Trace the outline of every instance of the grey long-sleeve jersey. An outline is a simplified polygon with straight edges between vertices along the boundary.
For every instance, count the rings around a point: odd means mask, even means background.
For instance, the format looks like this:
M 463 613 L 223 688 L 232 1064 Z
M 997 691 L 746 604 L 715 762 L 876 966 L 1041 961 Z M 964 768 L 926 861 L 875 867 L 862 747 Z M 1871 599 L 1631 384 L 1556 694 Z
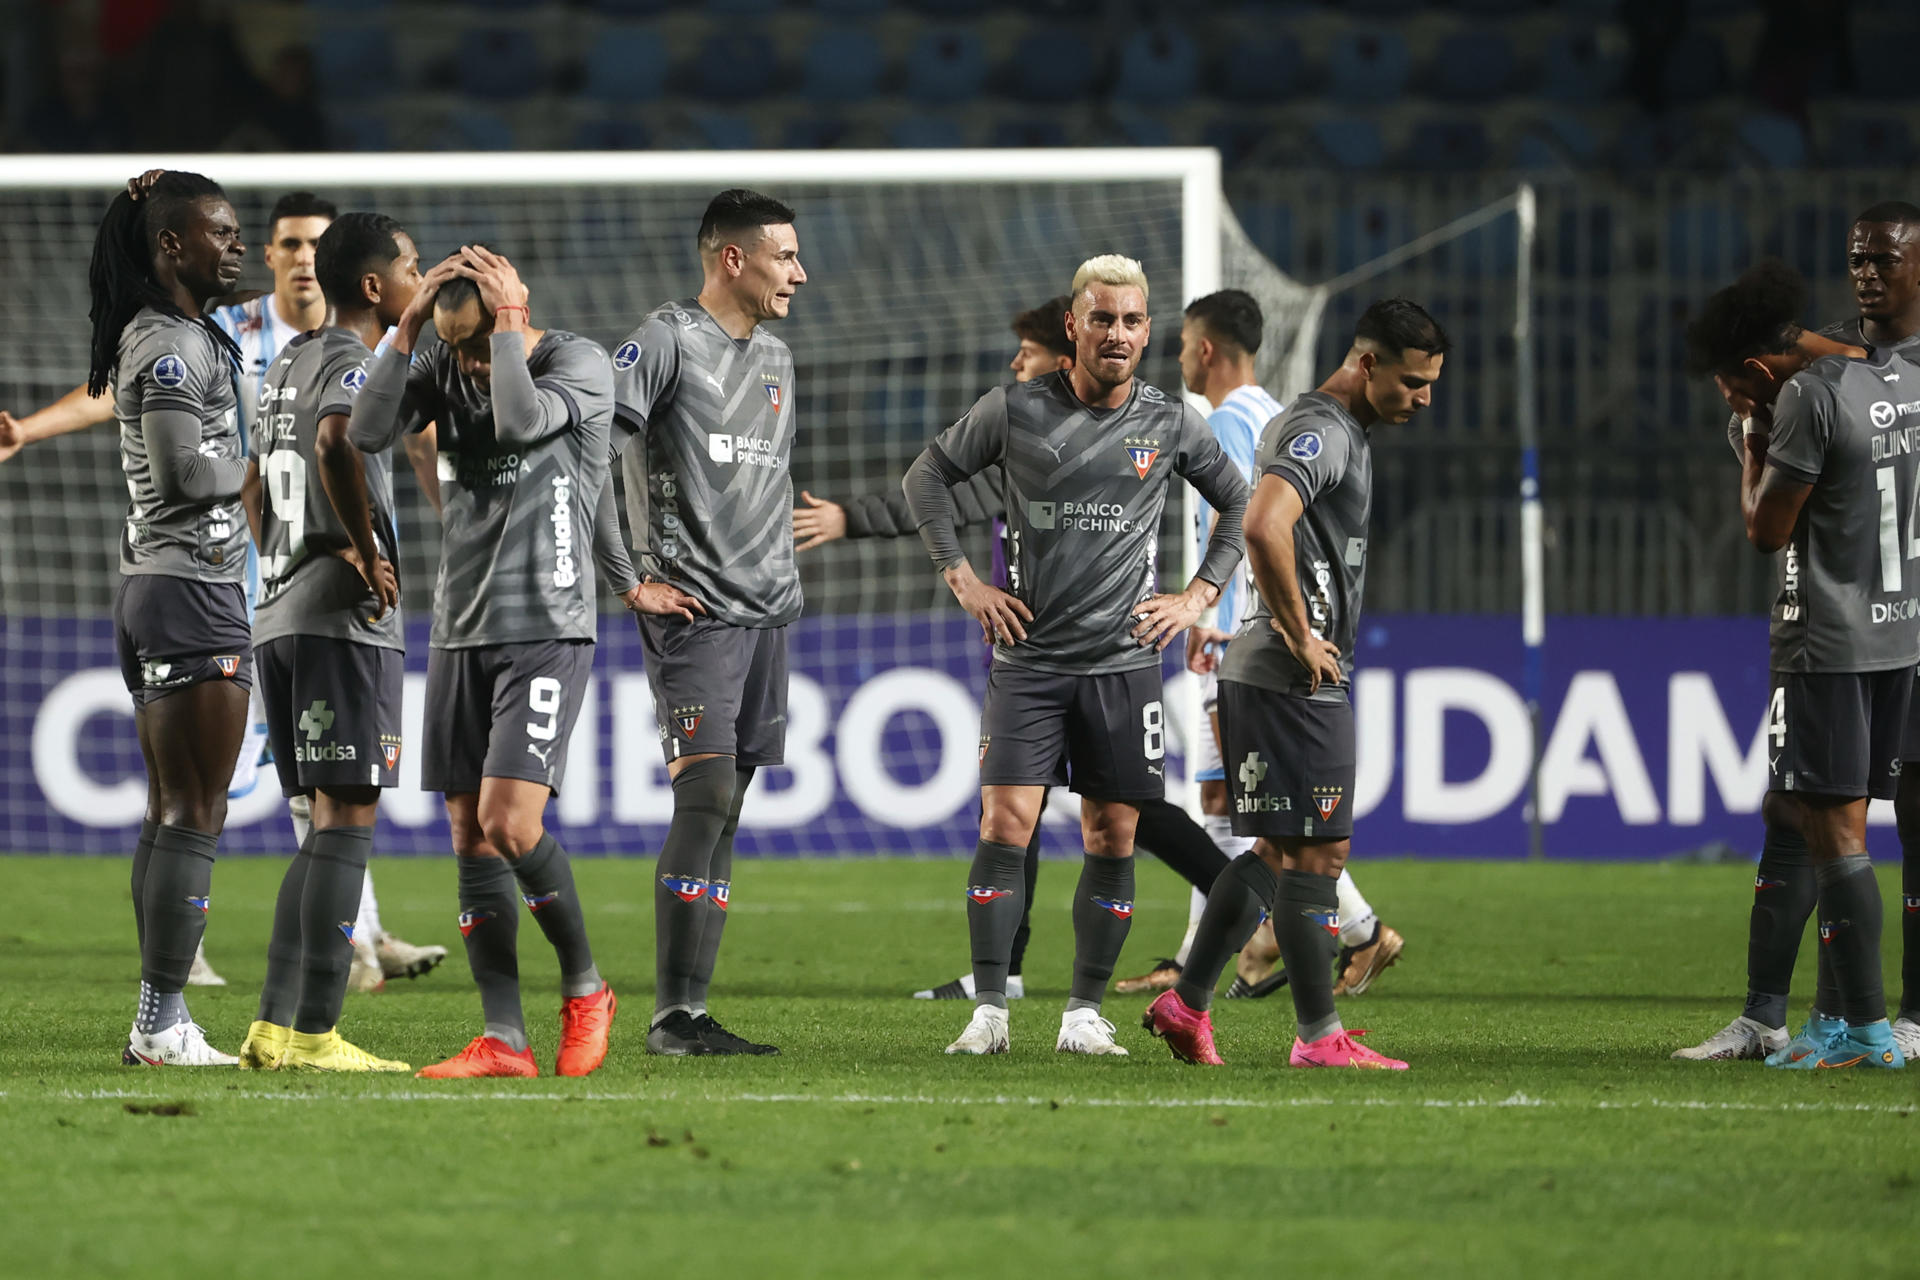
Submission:
M 1157 547 L 1161 518 L 1176 474 L 1190 483 L 1221 513 L 1198 576 L 1217 585 L 1225 581 L 1243 555 L 1241 526 L 1249 488 L 1202 416 L 1179 400 L 1137 379 L 1124 405 L 1111 409 L 1091 409 L 1076 396 L 1066 371 L 989 392 L 921 454 L 903 480 L 903 490 L 937 569 L 952 568 L 964 558 L 957 538 L 951 487 L 997 463 L 1004 473 L 1010 589 L 1034 613 L 1024 642 L 996 649 L 995 661 L 1068 675 L 1153 667 L 1160 656 L 1132 639 L 1136 606 L 1157 591 Z

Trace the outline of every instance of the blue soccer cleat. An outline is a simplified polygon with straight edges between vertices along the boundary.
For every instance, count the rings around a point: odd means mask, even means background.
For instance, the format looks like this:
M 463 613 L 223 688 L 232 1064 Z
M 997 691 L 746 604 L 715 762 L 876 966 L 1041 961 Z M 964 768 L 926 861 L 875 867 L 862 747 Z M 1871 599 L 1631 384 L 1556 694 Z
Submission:
M 1847 1029 L 1844 1019 L 1828 1017 L 1815 1010 L 1809 1012 L 1808 1020 L 1785 1047 L 1766 1055 L 1765 1064 L 1772 1067 L 1788 1066 L 1821 1048 L 1834 1035 Z
M 1783 1069 L 1794 1070 L 1840 1069 L 1858 1067 L 1901 1069 L 1907 1062 L 1892 1036 L 1889 1023 L 1884 1019 L 1862 1026 L 1843 1025 L 1818 1048 L 1797 1059 L 1776 1064 Z

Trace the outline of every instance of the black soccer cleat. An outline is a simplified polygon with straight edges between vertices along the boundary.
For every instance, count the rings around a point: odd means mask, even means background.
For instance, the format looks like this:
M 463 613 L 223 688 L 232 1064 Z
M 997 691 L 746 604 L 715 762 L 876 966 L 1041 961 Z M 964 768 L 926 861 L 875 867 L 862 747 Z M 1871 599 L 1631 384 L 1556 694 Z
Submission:
M 692 1019 L 692 1025 L 701 1041 L 706 1045 L 706 1052 L 715 1055 L 734 1055 L 767 1056 L 780 1054 L 779 1048 L 773 1045 L 753 1042 L 728 1031 L 710 1014 L 704 1014 Z
M 716 1052 L 702 1036 L 691 1015 L 686 1010 L 674 1010 L 647 1032 L 645 1046 L 648 1053 L 666 1056 L 705 1056 Z

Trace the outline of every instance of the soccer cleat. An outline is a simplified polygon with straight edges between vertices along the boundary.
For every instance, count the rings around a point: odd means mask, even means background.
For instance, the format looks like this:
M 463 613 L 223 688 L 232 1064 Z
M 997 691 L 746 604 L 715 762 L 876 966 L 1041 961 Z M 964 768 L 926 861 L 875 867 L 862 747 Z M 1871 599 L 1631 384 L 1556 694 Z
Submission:
M 1394 964 L 1404 948 L 1404 938 L 1393 929 L 1376 920 L 1372 939 L 1365 946 L 1344 949 L 1339 958 L 1340 975 L 1333 991 L 1334 996 L 1358 996 L 1364 994 L 1374 979 L 1387 968 Z
M 427 974 L 444 961 L 448 953 L 445 946 L 437 945 L 417 946 L 384 931 L 379 936 L 374 947 L 380 969 L 385 978 L 415 978 Z
M 1007 1010 L 990 1005 L 978 1005 L 967 1026 L 960 1036 L 944 1050 L 948 1054 L 992 1055 L 1008 1053 L 1010 1046 Z
M 245 1070 L 268 1070 L 277 1069 L 287 1048 L 292 1032 L 290 1027 L 257 1020 L 251 1023 L 238 1055 L 238 1066 Z
M 649 1029 L 645 1039 L 647 1053 L 666 1056 L 704 1056 L 712 1054 L 713 1050 L 701 1036 L 690 1013 L 685 1010 L 676 1010 L 669 1013 Z
M 126 1065 L 164 1066 L 234 1066 L 239 1058 L 216 1051 L 206 1041 L 204 1029 L 189 1020 L 150 1035 L 132 1028 L 127 1046 L 123 1049 L 122 1062 Z
M 1279 971 L 1280 954 L 1270 918 L 1263 920 L 1238 955 L 1235 966 L 1237 979 L 1246 983 L 1249 988 L 1256 987 Z
M 345 1040 L 336 1029 L 325 1033 L 292 1033 L 286 1050 L 278 1065 L 282 1069 L 307 1069 L 334 1072 L 406 1072 L 412 1069 L 407 1063 L 379 1058 Z
M 196 951 L 186 980 L 188 985 L 214 987 L 227 985 L 227 980 L 216 972 L 207 961 L 204 954 L 204 944 L 196 946 Z
M 1210 1012 L 1193 1009 L 1172 989 L 1157 997 L 1142 1015 L 1142 1027 L 1156 1037 L 1165 1040 L 1173 1056 L 1181 1062 L 1203 1065 L 1224 1065 L 1214 1043 Z
M 556 1058 L 555 1074 L 559 1076 L 586 1076 L 599 1067 L 606 1058 L 611 1024 L 617 1011 L 617 1000 L 610 986 L 603 982 L 601 989 L 590 995 L 564 999 L 561 1011 L 561 1039 Z
M 707 1046 L 710 1053 L 717 1055 L 772 1056 L 780 1053 L 779 1048 L 770 1044 L 752 1042 L 727 1030 L 708 1012 L 693 1017 L 693 1024 L 699 1037 Z
M 916 999 L 949 1000 L 974 999 L 977 992 L 973 976 L 970 972 L 949 982 L 934 988 L 917 991 L 912 996 Z M 1024 999 L 1024 981 L 1022 975 L 1008 975 L 1005 994 L 1007 999 Z
M 1115 1043 L 1115 1026 L 1091 1008 L 1064 1011 L 1055 1052 L 1107 1056 L 1128 1056 L 1128 1049 Z
M 538 1077 L 538 1068 L 530 1048 L 515 1052 L 500 1040 L 483 1035 L 475 1038 L 453 1057 L 415 1072 L 416 1078 L 447 1079 L 496 1077 Z
M 1225 993 L 1225 998 L 1234 999 L 1262 999 L 1287 986 L 1290 980 L 1287 971 L 1283 968 L 1278 968 L 1271 975 L 1257 983 L 1249 983 L 1244 979 L 1236 976 Z
M 1115 994 L 1127 995 L 1158 992 L 1171 988 L 1181 975 L 1184 966 L 1178 961 L 1170 957 L 1156 960 L 1149 972 L 1141 976 L 1119 980 L 1114 985 Z
M 1766 1065 L 1776 1067 L 1786 1066 L 1819 1049 L 1837 1032 L 1845 1030 L 1844 1019 L 1828 1017 L 1813 1009 L 1802 1028 L 1782 1047 L 1769 1052 L 1766 1058 Z
M 1671 1055 L 1672 1059 L 1692 1061 L 1764 1059 L 1788 1046 L 1789 1037 L 1784 1028 L 1771 1028 L 1743 1015 L 1697 1045 L 1676 1050 Z
M 1862 1026 L 1843 1024 L 1829 1035 L 1825 1042 L 1801 1057 L 1776 1062 L 1770 1057 L 1767 1064 L 1787 1070 L 1847 1069 L 1855 1066 L 1888 1069 L 1903 1069 L 1907 1061 L 1894 1038 L 1888 1022 L 1884 1019 Z
M 1290 1066 L 1303 1068 L 1336 1067 L 1387 1070 L 1408 1070 L 1407 1062 L 1388 1058 L 1358 1043 L 1357 1038 L 1368 1034 L 1363 1030 L 1340 1030 L 1307 1044 L 1296 1037 L 1289 1058 Z
M 1903 1016 L 1891 1023 L 1891 1033 L 1904 1058 L 1910 1061 L 1920 1057 L 1920 1023 L 1909 1017 Z
M 353 943 L 353 952 L 346 989 L 350 992 L 366 994 L 377 993 L 384 989 L 386 976 L 373 943 L 370 939 L 356 938 Z

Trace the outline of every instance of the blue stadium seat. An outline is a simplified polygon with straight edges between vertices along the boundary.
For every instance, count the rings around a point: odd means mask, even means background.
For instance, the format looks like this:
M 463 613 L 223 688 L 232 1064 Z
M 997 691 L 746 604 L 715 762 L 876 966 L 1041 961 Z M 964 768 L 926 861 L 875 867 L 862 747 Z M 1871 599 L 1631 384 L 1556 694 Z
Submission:
M 1711 32 L 1695 28 L 1683 32 L 1671 47 L 1662 78 L 1663 89 L 1669 102 L 1678 104 L 1695 103 L 1717 95 L 1728 84 L 1729 62 L 1724 43 Z
M 965 133 L 957 121 L 947 116 L 918 114 L 900 117 L 890 126 L 889 135 L 893 146 L 910 149 L 957 148 L 966 145 Z
M 778 69 L 773 43 L 767 37 L 749 32 L 712 35 L 702 43 L 696 56 L 694 79 L 696 92 L 705 97 L 734 101 L 758 98 L 775 92 Z
M 1123 45 L 1114 97 L 1129 102 L 1158 104 L 1179 102 L 1192 94 L 1198 81 L 1199 51 L 1192 38 L 1176 26 L 1157 24 L 1136 30 Z
M 750 150 L 759 147 L 759 141 L 752 122 L 740 116 L 723 112 L 699 112 L 691 118 L 707 148 L 719 150 Z
M 1843 168 L 1885 168 L 1904 167 L 1914 162 L 1915 152 L 1907 122 L 1899 117 L 1885 116 L 1836 120 L 1823 157 L 1828 165 Z
M 1915 75 L 1911 51 L 1920 43 L 1920 29 L 1912 26 L 1890 31 L 1882 25 L 1855 20 L 1852 38 L 1852 60 L 1856 90 L 1863 96 L 1902 100 L 1920 97 L 1920 76 Z
M 321 92 L 329 99 L 350 102 L 403 87 L 397 83 L 395 51 L 390 31 L 384 26 L 332 27 L 316 32 L 313 45 L 315 72 Z
M 1064 126 L 1056 119 L 1042 118 L 1005 119 L 996 123 L 991 130 L 989 145 L 997 148 L 1046 147 L 1064 147 L 1069 143 Z
M 1506 36 L 1496 29 L 1481 27 L 1458 31 L 1441 42 L 1433 64 L 1433 81 L 1436 95 L 1443 100 L 1464 103 L 1482 103 L 1502 97 L 1512 89 L 1516 72 L 1514 51 Z
M 649 133 L 645 127 L 636 122 L 611 116 L 598 116 L 582 119 L 577 125 L 571 139 L 571 146 L 577 150 L 644 150 L 650 147 Z
M 649 101 L 659 97 L 667 81 L 669 66 L 666 48 L 656 31 L 641 27 L 608 27 L 594 38 L 587 53 L 582 95 L 589 99 L 608 102 L 632 102 Z
M 905 67 L 905 90 L 908 97 L 920 102 L 943 103 L 963 101 L 978 96 L 984 87 L 988 71 L 985 45 L 978 35 L 966 28 L 935 28 L 923 32 L 915 41 L 907 57 Z
M 1476 119 L 1429 120 L 1417 124 L 1409 138 L 1402 160 L 1404 167 L 1417 171 L 1448 173 L 1473 171 L 1486 167 L 1491 154 L 1491 148 L 1484 126 Z
M 1316 121 L 1310 129 L 1313 140 L 1334 168 L 1346 170 L 1368 170 L 1380 168 L 1385 160 L 1385 148 L 1379 129 L 1373 121 L 1362 117 L 1342 118 L 1335 117 Z
M 1092 91 L 1097 70 L 1094 50 L 1091 44 L 1076 31 L 1065 27 L 1035 29 L 1021 40 L 1013 53 L 1009 68 L 1013 96 L 1029 102 L 1065 102 L 1084 98 Z
M 1618 89 L 1624 72 L 1624 60 L 1606 50 L 1594 30 L 1578 28 L 1559 32 L 1548 39 L 1543 53 L 1540 92 L 1543 97 L 1557 101 L 1579 104 L 1591 104 L 1604 101 Z
M 1256 34 L 1249 31 L 1247 39 L 1231 39 L 1223 55 L 1219 93 L 1228 101 L 1240 103 L 1268 103 L 1282 100 L 1299 91 L 1303 78 L 1303 60 L 1299 44 L 1292 36 L 1283 32 Z
M 455 111 L 435 130 L 433 145 L 436 150 L 461 151 L 509 151 L 514 149 L 514 133 L 508 122 L 493 112 L 469 107 L 464 107 Z
M 1329 86 L 1332 96 L 1348 102 L 1379 104 L 1397 99 L 1404 91 L 1410 68 L 1410 57 L 1405 39 L 1393 30 L 1348 30 L 1335 38 L 1329 51 Z
M 805 96 L 820 102 L 849 102 L 871 97 L 876 90 L 884 65 L 880 44 L 871 32 L 863 28 L 829 27 L 816 32 L 802 54 L 801 85 Z
M 501 101 L 522 98 L 541 90 L 544 80 L 537 47 L 527 32 L 508 28 L 482 28 L 463 32 L 457 45 L 455 61 L 456 81 L 460 92 L 482 100 Z
M 1736 136 L 1742 145 L 1762 167 L 1779 170 L 1797 170 L 1805 167 L 1808 159 L 1808 145 L 1803 127 L 1796 120 L 1770 113 L 1746 116 L 1736 125 Z
M 813 7 L 822 14 L 835 17 L 860 17 L 877 15 L 885 12 L 889 0 L 812 0 Z

